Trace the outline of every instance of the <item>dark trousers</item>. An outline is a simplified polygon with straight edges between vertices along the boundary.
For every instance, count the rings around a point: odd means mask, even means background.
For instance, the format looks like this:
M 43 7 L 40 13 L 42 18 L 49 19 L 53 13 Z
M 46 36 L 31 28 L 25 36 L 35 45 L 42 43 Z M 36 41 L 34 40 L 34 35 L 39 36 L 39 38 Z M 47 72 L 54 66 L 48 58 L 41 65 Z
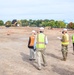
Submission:
M 74 51 L 74 42 L 73 44 L 73 53 Z

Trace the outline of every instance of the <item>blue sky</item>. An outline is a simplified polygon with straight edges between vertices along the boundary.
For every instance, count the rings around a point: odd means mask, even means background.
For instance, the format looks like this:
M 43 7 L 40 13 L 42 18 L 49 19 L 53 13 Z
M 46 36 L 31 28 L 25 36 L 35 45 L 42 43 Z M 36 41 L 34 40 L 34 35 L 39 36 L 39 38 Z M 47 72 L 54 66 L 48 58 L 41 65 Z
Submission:
M 22 19 L 48 19 L 61 20 L 65 20 L 65 22 L 72 22 L 70 21 L 74 22 L 74 0 L 0 0 L 0 20 L 7 21 L 8 20 L 19 19 L 17 20 Z

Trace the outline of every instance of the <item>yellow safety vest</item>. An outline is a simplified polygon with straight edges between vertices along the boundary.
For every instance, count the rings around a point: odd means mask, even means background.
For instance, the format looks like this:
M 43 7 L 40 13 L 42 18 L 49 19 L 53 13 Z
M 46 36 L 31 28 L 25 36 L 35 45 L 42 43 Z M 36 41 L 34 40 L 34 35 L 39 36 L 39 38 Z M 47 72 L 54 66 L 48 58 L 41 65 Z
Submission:
M 67 34 L 63 34 L 62 37 L 62 45 L 68 45 L 69 43 L 69 35 Z
M 41 33 L 37 35 L 37 39 L 36 48 L 39 49 L 45 49 L 46 48 L 45 41 L 45 35 L 42 33 Z
M 72 35 L 72 41 L 74 44 L 74 35 Z

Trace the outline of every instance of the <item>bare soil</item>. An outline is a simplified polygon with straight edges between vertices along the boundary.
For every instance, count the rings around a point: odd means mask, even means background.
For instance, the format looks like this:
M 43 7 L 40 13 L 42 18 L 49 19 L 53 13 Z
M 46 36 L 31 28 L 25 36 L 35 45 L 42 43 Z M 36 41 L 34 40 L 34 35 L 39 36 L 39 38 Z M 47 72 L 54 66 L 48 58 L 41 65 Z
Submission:
M 0 75 L 74 75 L 74 55 L 71 53 L 73 53 L 72 46 L 72 42 L 71 38 L 73 33 L 74 35 L 74 30 L 68 30 L 68 32 L 70 36 L 70 41 L 67 61 L 63 61 L 61 60 L 62 58 L 61 47 L 61 43 L 59 39 L 57 39 L 57 37 L 62 35 L 61 34 L 62 29 L 51 29 L 45 28 L 45 33 L 48 37 L 48 40 L 49 42 L 46 49 L 46 55 L 47 65 L 46 67 L 42 67 L 42 70 L 39 71 L 37 68 L 37 63 L 33 61 L 29 61 L 29 50 L 27 46 L 28 42 L 28 38 L 31 33 L 31 32 L 33 29 L 37 31 L 39 29 L 35 27 L 14 27 L 8 28 L 4 27 L 0 27 Z

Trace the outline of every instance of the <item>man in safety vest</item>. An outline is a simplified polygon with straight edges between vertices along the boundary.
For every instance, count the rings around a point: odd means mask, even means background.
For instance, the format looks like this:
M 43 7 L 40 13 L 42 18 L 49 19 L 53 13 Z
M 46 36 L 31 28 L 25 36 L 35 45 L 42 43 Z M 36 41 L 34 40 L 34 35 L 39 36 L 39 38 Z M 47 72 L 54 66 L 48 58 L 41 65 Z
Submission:
M 74 35 L 73 33 L 72 37 L 73 49 L 73 55 L 74 53 Z
M 61 49 L 63 57 L 63 61 L 66 61 L 68 52 L 69 39 L 69 35 L 67 33 L 67 29 L 63 29 L 61 42 L 62 46 L 62 49 Z
M 46 44 L 48 43 L 47 36 L 42 32 L 44 32 L 44 28 L 42 26 L 39 30 L 39 33 L 37 34 L 36 41 L 36 45 L 37 57 L 38 69 L 38 70 L 42 70 L 41 69 L 42 64 L 41 66 L 42 62 L 43 61 L 43 66 L 46 66 L 45 54 Z M 41 60 L 42 57 L 42 61 Z

